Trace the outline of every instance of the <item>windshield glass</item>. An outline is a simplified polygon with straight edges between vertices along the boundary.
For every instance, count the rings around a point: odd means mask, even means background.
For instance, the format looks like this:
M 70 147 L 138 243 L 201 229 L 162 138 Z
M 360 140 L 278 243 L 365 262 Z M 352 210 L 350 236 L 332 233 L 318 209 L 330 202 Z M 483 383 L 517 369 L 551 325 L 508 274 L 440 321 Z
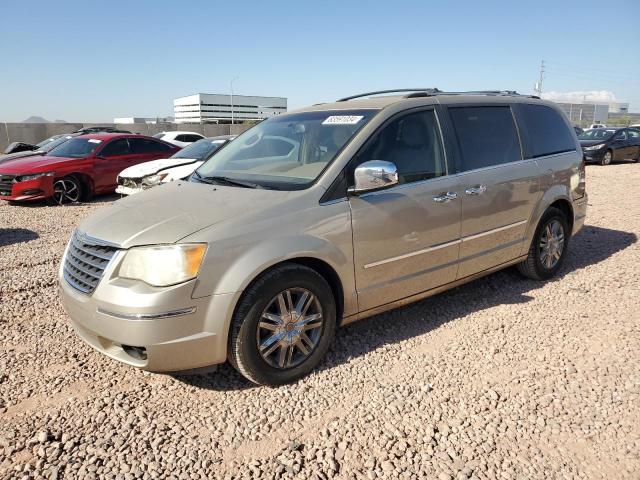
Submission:
M 227 140 L 219 139 L 201 139 L 187 146 L 172 156 L 171 158 L 181 158 L 202 160 L 207 158 L 220 147 L 227 142 Z
M 72 138 L 52 150 L 49 154 L 50 156 L 76 158 L 84 158 L 91 154 L 102 142 L 102 140 L 81 138 Z
M 341 110 L 337 111 L 319 111 L 277 116 L 261 122 L 231 142 L 198 169 L 192 179 L 196 181 L 214 176 L 243 181 L 267 188 L 290 190 L 305 188 L 313 182 L 354 135 L 360 129 L 376 114 L 377 110 Z
M 601 128 L 595 129 L 585 131 L 577 137 L 581 140 L 606 140 L 610 138 L 615 133 L 615 129 L 606 129 Z

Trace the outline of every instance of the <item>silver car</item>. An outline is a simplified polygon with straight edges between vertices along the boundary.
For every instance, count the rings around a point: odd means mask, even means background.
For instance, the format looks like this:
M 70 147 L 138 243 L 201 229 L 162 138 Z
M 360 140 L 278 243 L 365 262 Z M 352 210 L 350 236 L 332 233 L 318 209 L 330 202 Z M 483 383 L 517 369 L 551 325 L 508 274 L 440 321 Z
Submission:
M 421 299 L 514 264 L 528 278 L 546 280 L 560 270 L 571 238 L 584 224 L 587 202 L 581 147 L 570 124 L 555 104 L 512 92 L 445 93 L 435 89 L 374 92 L 273 117 L 245 132 L 197 169 L 188 181 L 175 181 L 113 203 L 84 220 L 71 237 L 60 268 L 60 294 L 77 334 L 98 351 L 130 365 L 153 371 L 191 370 L 229 361 L 244 376 L 257 384 L 278 385 L 296 380 L 317 366 L 329 347 L 337 327 Z

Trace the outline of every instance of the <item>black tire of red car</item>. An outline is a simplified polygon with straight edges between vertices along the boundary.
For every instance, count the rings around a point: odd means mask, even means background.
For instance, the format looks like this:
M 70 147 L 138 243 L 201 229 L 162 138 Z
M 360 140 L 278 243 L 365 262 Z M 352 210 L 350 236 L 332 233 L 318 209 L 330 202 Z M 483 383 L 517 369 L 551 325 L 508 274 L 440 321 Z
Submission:
M 603 155 L 600 161 L 600 165 L 603 166 L 610 165 L 612 161 L 613 157 L 613 151 L 609 148 Z
M 559 209 L 554 207 L 550 207 L 541 218 L 533 238 L 526 260 L 516 265 L 520 273 L 527 278 L 540 281 L 552 278 L 562 266 L 568 250 L 570 235 L 569 225 L 565 214 Z M 546 241 L 549 242 L 547 226 L 556 226 L 563 236 L 562 250 L 560 253 L 560 258 L 551 266 L 545 265 L 541 256 L 544 237 L 547 237 Z
M 73 175 L 67 176 L 54 180 L 54 191 L 53 195 L 49 200 L 52 205 L 62 205 L 68 203 L 76 203 L 83 199 L 84 193 L 84 188 L 82 183 L 79 178 Z
M 252 382 L 261 385 L 276 386 L 293 382 L 306 375 L 317 366 L 325 355 L 335 334 L 336 326 L 336 303 L 331 289 L 324 277 L 314 270 L 298 264 L 291 263 L 279 266 L 265 273 L 246 289 L 237 306 L 231 324 L 229 335 L 228 360 L 237 371 Z M 287 328 L 279 328 L 277 324 L 265 325 L 270 328 L 264 333 L 260 329 L 265 323 L 267 313 L 277 298 L 289 291 L 307 292 L 314 305 L 315 318 L 313 322 L 313 333 L 305 327 L 300 328 L 305 336 L 308 331 L 315 343 L 306 354 L 297 347 L 293 348 L 282 346 L 276 347 L 273 354 L 276 362 L 270 361 L 268 351 L 276 342 L 268 343 L 271 335 L 278 335 L 286 340 Z M 297 362 L 292 362 L 287 349 L 287 364 L 280 365 L 275 364 L 284 348 L 291 349 L 298 358 Z M 282 317 L 282 307 L 288 302 L 283 298 L 280 309 L 272 310 L 271 317 Z M 292 309 L 289 309 L 289 313 L 300 313 Z M 302 347 L 307 350 L 306 342 Z M 304 313 L 296 318 L 303 318 Z M 283 332 L 275 331 L 277 327 Z M 261 333 L 267 334 L 261 338 Z

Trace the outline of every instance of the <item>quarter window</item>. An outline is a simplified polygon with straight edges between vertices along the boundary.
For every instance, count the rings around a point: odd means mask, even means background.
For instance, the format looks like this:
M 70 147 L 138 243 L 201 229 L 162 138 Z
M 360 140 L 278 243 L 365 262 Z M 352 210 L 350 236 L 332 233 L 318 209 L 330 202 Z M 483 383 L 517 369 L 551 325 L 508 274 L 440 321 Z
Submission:
M 543 105 L 529 105 L 525 104 L 520 107 L 522 115 L 522 127 L 526 134 L 527 144 L 529 156 L 533 158 L 576 150 L 575 142 L 567 124 L 561 117 L 559 113 L 550 107 Z
M 398 169 L 399 183 L 409 183 L 434 178 L 446 174 L 445 162 L 438 124 L 433 111 L 429 110 L 410 114 L 397 118 L 373 135 L 371 139 L 357 158 L 356 166 L 370 160 L 382 160 L 394 163 Z
M 449 109 L 462 156 L 462 172 L 521 160 L 521 150 L 517 132 L 510 107 L 496 106 L 483 106 L 481 107 L 454 107 Z

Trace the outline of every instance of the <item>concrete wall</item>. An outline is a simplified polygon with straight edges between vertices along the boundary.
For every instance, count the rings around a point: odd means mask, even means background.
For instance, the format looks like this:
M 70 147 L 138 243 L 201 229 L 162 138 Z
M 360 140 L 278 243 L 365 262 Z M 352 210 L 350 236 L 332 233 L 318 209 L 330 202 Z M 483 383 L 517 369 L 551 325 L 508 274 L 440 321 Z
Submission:
M 80 128 L 94 126 L 111 126 L 136 133 L 150 136 L 163 131 L 183 130 L 197 132 L 207 136 L 212 136 L 232 134 L 239 134 L 248 129 L 252 125 L 238 124 L 231 125 L 203 124 L 181 124 L 169 123 L 147 124 L 118 124 L 102 123 L 98 124 L 84 123 L 0 123 L 0 155 L 8 144 L 17 141 L 33 144 L 38 143 L 54 135 L 74 132 Z

